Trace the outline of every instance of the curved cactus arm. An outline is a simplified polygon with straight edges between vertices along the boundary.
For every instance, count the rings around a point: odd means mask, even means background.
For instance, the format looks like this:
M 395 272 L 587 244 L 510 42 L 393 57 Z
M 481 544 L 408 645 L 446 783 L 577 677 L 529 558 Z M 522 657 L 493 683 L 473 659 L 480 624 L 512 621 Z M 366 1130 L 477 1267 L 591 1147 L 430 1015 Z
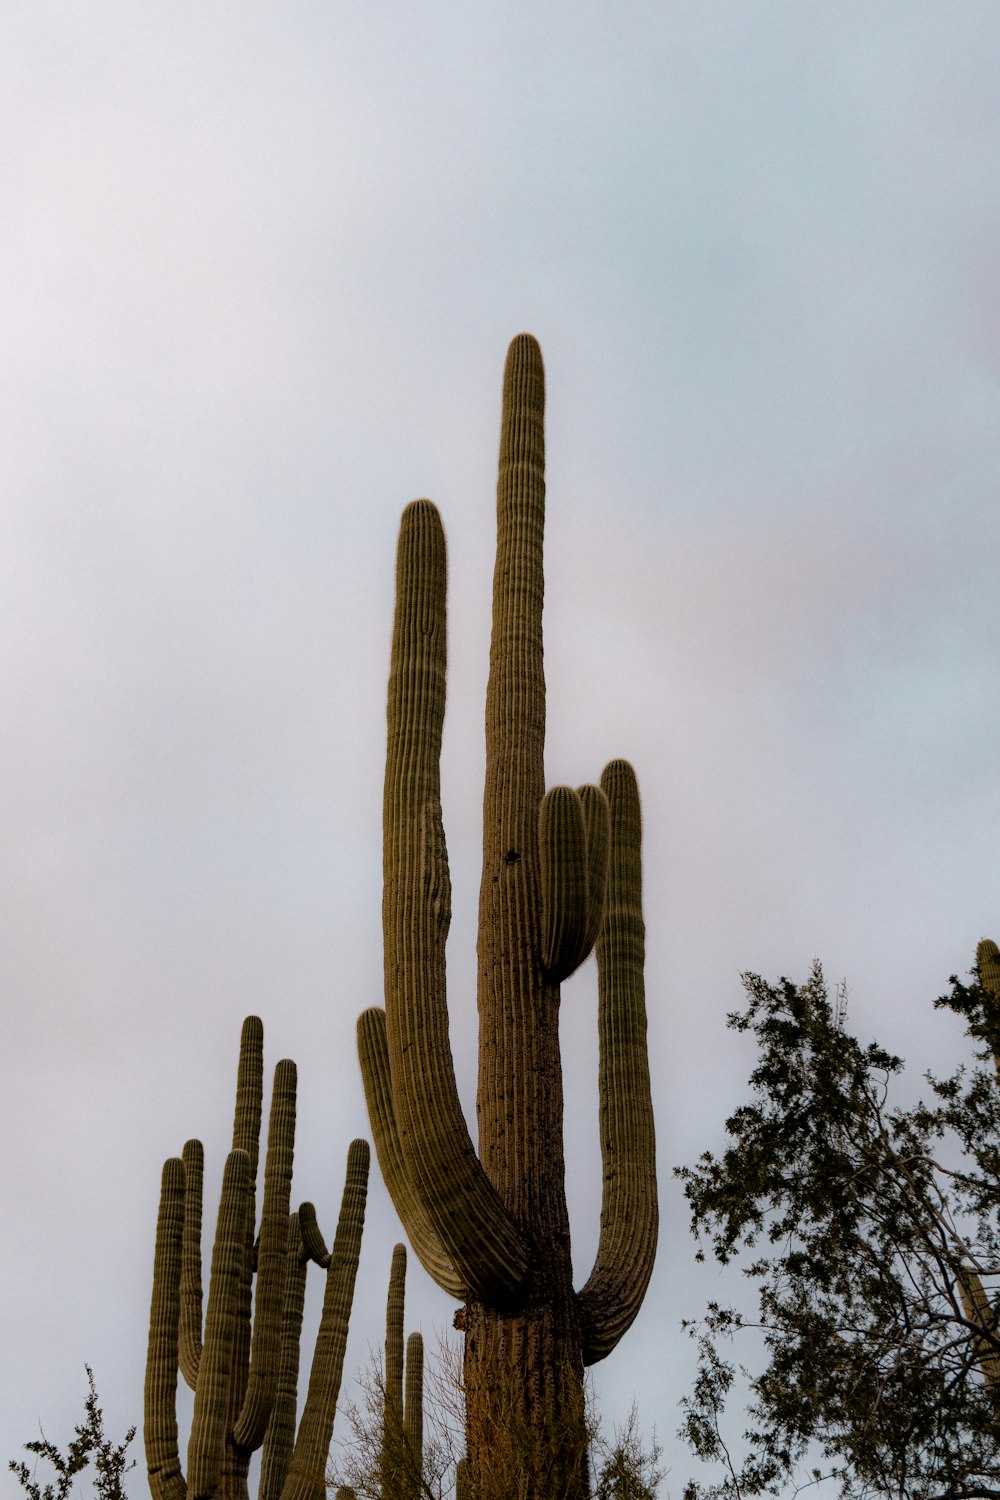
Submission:
M 154 1269 L 144 1395 L 144 1439 L 149 1483 L 153 1500 L 186 1500 L 187 1490 L 179 1459 L 176 1402 L 181 1271 L 184 1224 L 185 1171 L 181 1158 L 170 1158 L 163 1167 L 154 1257 Z
M 611 817 L 611 852 L 605 915 L 597 945 L 599 984 L 599 1098 L 603 1191 L 599 1245 L 593 1272 L 578 1296 L 585 1360 L 589 1365 L 608 1355 L 636 1317 L 651 1275 L 658 1231 L 655 1142 L 646 1039 L 646 1015 L 643 973 L 644 929 L 641 907 L 641 822 L 637 783 L 631 767 L 622 760 L 606 766 L 601 783 L 609 802 Z
M 358 1022 L 358 1048 L 366 1100 L 379 1166 L 388 1192 L 415 1254 L 432 1279 L 451 1296 L 464 1301 L 466 1290 L 429 1219 L 407 1173 L 399 1140 L 392 1101 L 385 1011 L 373 1007 L 363 1012 Z
M 243 1406 L 233 1430 L 233 1440 L 238 1447 L 253 1451 L 262 1443 L 274 1401 L 280 1356 L 288 1251 L 289 1203 L 293 1165 L 296 1106 L 297 1070 L 293 1061 L 285 1059 L 276 1064 L 269 1121 L 260 1237 L 257 1253 L 257 1277 L 249 1378 Z
M 323 1269 L 329 1267 L 330 1253 L 326 1248 L 325 1242 L 319 1228 L 314 1205 L 307 1200 L 300 1205 L 297 1215 L 293 1216 L 297 1222 L 297 1228 L 301 1243 L 301 1258 L 312 1261 Z
M 288 1222 L 286 1291 L 282 1327 L 281 1352 L 275 1399 L 263 1446 L 258 1500 L 279 1500 L 287 1474 L 295 1441 L 297 1390 L 301 1330 L 309 1255 L 302 1230 L 302 1208 L 298 1212 L 290 1214 Z
M 349 1147 L 346 1180 L 332 1255 L 327 1273 L 324 1303 L 311 1369 L 308 1391 L 288 1474 L 282 1492 L 282 1500 L 324 1500 L 326 1470 L 340 1386 L 364 1222 L 370 1152 L 366 1141 L 354 1140 Z
M 424 1352 L 422 1335 L 417 1331 L 408 1336 L 406 1344 L 405 1391 L 403 1427 L 407 1446 L 407 1489 L 410 1500 L 416 1500 L 420 1493 L 423 1470 L 423 1386 Z
M 215 1242 L 212 1256 L 204 1341 L 195 1396 L 188 1452 L 188 1489 L 190 1500 L 203 1500 L 213 1494 L 220 1480 L 226 1446 L 227 1410 L 244 1271 L 250 1190 L 250 1160 L 245 1150 L 232 1150 L 225 1164 Z
M 445 987 L 445 941 L 450 915 L 450 884 L 441 814 L 439 765 L 445 698 L 446 643 L 445 638 L 446 561 L 444 535 L 436 508 L 427 500 L 417 500 L 404 510 L 397 549 L 396 596 L 387 712 L 388 734 L 384 801 L 384 881 L 383 904 L 386 1022 L 394 1115 L 406 1173 L 413 1190 L 465 1286 L 490 1299 L 512 1297 L 526 1278 L 529 1259 L 525 1240 L 488 1179 L 478 1159 L 460 1106 L 451 1057 Z
M 202 1345 L 202 1271 L 201 1240 L 204 1152 L 201 1141 L 193 1139 L 185 1143 L 182 1154 L 184 1169 L 184 1224 L 180 1284 L 179 1368 L 188 1386 L 195 1390 Z

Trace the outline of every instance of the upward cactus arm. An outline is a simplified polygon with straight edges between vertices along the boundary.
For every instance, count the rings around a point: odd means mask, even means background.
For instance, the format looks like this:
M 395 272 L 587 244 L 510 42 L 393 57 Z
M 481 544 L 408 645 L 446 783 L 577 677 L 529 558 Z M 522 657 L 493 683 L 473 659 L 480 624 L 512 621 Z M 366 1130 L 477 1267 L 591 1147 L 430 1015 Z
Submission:
M 977 962 L 983 994 L 987 1026 L 987 1039 L 992 1051 L 997 1072 L 1000 1078 L 1000 949 L 992 939 L 982 939 L 977 947 Z
M 341 1380 L 364 1222 L 370 1153 L 365 1140 L 353 1140 L 349 1149 L 344 1193 L 329 1267 L 320 1328 L 315 1346 L 307 1396 L 286 1481 L 282 1493 L 282 1500 L 325 1500 L 325 1474 Z
M 164 1164 L 156 1237 L 144 1400 L 144 1440 L 149 1481 L 154 1500 L 186 1500 L 187 1487 L 180 1467 L 176 1410 L 181 1267 L 184 1219 L 185 1177 L 183 1161 L 173 1157 Z
M 388 735 L 384 810 L 384 896 L 386 1024 L 394 1117 L 406 1173 L 423 1208 L 463 1283 L 489 1297 L 512 1297 L 526 1276 L 529 1255 L 524 1241 L 479 1164 L 460 1106 L 451 1058 L 445 988 L 445 940 L 450 913 L 450 890 L 440 810 L 439 763 L 445 699 L 445 618 L 446 566 L 444 536 L 437 510 L 427 501 L 415 501 L 404 511 L 397 556 L 396 602 L 387 713 Z
M 280 1354 L 288 1256 L 289 1201 L 293 1166 L 297 1076 L 295 1064 L 286 1058 L 276 1065 L 268 1132 L 260 1240 L 257 1259 L 257 1282 L 249 1379 L 242 1410 L 232 1432 L 236 1446 L 253 1451 L 262 1443 L 274 1401 Z
M 614 761 L 605 770 L 601 783 L 609 802 L 611 818 L 611 854 L 605 915 L 597 945 L 599 984 L 599 1100 L 603 1185 L 600 1239 L 594 1268 L 578 1299 L 586 1363 L 591 1364 L 609 1354 L 638 1314 L 652 1270 L 658 1227 L 654 1129 L 646 1039 L 646 1016 L 643 973 L 644 931 L 641 907 L 641 824 L 638 791 L 633 770 L 625 761 Z
M 216 1236 L 212 1256 L 204 1343 L 195 1398 L 188 1454 L 188 1491 L 190 1500 L 204 1500 L 213 1495 L 220 1478 L 225 1447 L 227 1408 L 241 1298 L 250 1201 L 250 1160 L 245 1150 L 233 1150 L 225 1163 Z
M 202 1217 L 204 1153 L 202 1142 L 192 1139 L 185 1143 L 182 1154 L 184 1170 L 184 1219 L 180 1290 L 179 1362 L 181 1372 L 190 1389 L 195 1390 L 202 1345 L 202 1295 L 201 1233 Z
M 274 1402 L 263 1445 L 258 1500 L 279 1500 L 294 1447 L 301 1330 L 303 1316 L 307 1266 L 312 1256 L 306 1248 L 301 1209 L 289 1215 L 287 1231 L 287 1269 L 279 1369 Z M 312 1225 L 318 1235 L 314 1211 L 310 1203 Z M 327 1266 L 330 1258 L 323 1249 Z

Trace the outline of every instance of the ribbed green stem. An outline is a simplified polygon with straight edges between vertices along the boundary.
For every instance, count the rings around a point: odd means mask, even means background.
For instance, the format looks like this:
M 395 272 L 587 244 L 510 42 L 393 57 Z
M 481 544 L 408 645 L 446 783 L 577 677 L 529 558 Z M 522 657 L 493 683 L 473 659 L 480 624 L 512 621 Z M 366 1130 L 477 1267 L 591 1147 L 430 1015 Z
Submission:
M 288 1249 L 288 1224 L 295 1137 L 297 1072 L 293 1061 L 286 1059 L 276 1064 L 269 1121 L 260 1240 L 257 1255 L 257 1274 L 250 1371 L 243 1408 L 233 1430 L 234 1445 L 252 1452 L 262 1443 L 274 1400 L 280 1354 Z
M 445 990 L 444 945 L 450 919 L 450 884 L 439 796 L 439 763 L 445 695 L 445 610 L 446 566 L 444 536 L 436 509 L 423 499 L 408 506 L 402 519 L 397 557 L 396 604 L 387 710 L 388 736 L 384 805 L 384 896 L 386 1026 L 392 1081 L 392 1103 L 405 1169 L 422 1206 L 463 1283 L 493 1297 L 512 1295 L 523 1282 L 528 1265 L 526 1245 L 480 1167 L 460 1106 L 451 1058 Z
M 190 1389 L 195 1390 L 202 1345 L 202 1275 L 201 1244 L 204 1153 L 201 1141 L 193 1139 L 185 1143 L 182 1154 L 185 1176 L 183 1245 L 180 1294 L 179 1361 L 181 1372 Z
M 334 1244 L 327 1276 L 323 1310 L 314 1352 L 307 1395 L 291 1462 L 281 1500 L 324 1500 L 326 1471 L 341 1380 L 364 1221 L 370 1152 L 366 1141 L 354 1140 L 348 1151 L 346 1180 Z
M 423 1384 L 424 1354 L 422 1334 L 413 1331 L 408 1337 L 406 1343 L 405 1374 L 405 1392 L 403 1414 L 403 1433 L 407 1448 L 406 1489 L 407 1500 L 417 1500 L 420 1491 L 423 1468 Z
M 394 1494 L 398 1488 L 400 1446 L 404 1431 L 404 1316 L 406 1261 L 405 1245 L 397 1244 L 393 1250 L 387 1299 L 384 1377 L 384 1391 L 380 1472 L 383 1500 Z
M 274 1403 L 263 1446 L 258 1500 L 280 1500 L 294 1447 L 295 1435 L 300 1344 L 308 1259 L 301 1230 L 301 1211 L 289 1215 L 287 1237 L 287 1268 L 279 1369 Z
M 172 1158 L 164 1163 L 156 1235 L 144 1399 L 144 1441 L 149 1482 L 153 1500 L 186 1500 L 187 1488 L 180 1466 L 176 1412 L 181 1270 L 184 1224 L 185 1174 L 182 1159 Z
M 188 1493 L 191 1500 L 210 1500 L 222 1477 L 227 1431 L 227 1398 L 230 1390 L 243 1284 L 248 1211 L 250 1203 L 250 1160 L 245 1150 L 234 1150 L 228 1156 L 224 1171 L 217 1228 L 212 1258 L 204 1340 L 195 1399 L 188 1453 Z
M 250 1450 L 236 1445 L 230 1437 L 239 1422 L 247 1390 L 251 1347 L 254 1247 L 256 1215 L 256 1185 L 259 1157 L 259 1142 L 263 1100 L 263 1024 L 259 1017 L 249 1016 L 243 1022 L 238 1066 L 232 1149 L 246 1152 L 250 1166 L 247 1190 L 246 1231 L 234 1327 L 234 1339 L 226 1416 L 227 1439 L 220 1480 L 220 1500 L 246 1500 Z
M 586 1362 L 591 1364 L 608 1355 L 637 1316 L 653 1268 L 658 1230 L 655 1140 L 647 1051 L 644 979 L 644 927 L 641 903 L 641 818 L 635 774 L 626 761 L 613 761 L 604 771 L 601 784 L 611 809 L 611 853 L 605 916 L 597 946 L 599 985 L 599 1112 L 603 1186 L 600 1238 L 593 1272 L 578 1296 Z

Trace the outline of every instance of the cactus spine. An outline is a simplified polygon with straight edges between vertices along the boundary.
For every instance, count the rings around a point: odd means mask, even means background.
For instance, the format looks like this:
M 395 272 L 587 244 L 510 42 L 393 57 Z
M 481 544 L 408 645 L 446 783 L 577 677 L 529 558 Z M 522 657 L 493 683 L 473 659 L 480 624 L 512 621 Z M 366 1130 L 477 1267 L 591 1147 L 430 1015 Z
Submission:
M 483 869 L 479 913 L 478 1154 L 460 1109 L 449 1044 L 444 959 L 452 895 L 440 802 L 439 762 L 445 695 L 445 542 L 437 510 L 426 500 L 414 501 L 404 513 L 398 545 L 384 806 L 384 897 L 385 1011 L 369 1010 L 359 1021 L 359 1048 L 372 1128 L 383 1175 L 415 1252 L 437 1283 L 464 1301 L 468 1468 L 462 1487 L 480 1500 L 497 1493 L 571 1500 L 587 1490 L 582 1368 L 610 1353 L 638 1312 L 652 1268 L 657 1230 L 654 1135 L 645 1040 L 639 805 L 634 773 L 622 760 L 607 766 L 599 787 L 544 789 L 545 694 L 542 655 L 544 476 L 544 374 L 537 342 L 526 334 L 512 342 L 505 369 L 497 505 L 498 529 L 486 726 Z M 599 976 L 600 1115 L 604 1186 L 599 1250 L 592 1274 L 580 1293 L 574 1293 L 564 1183 L 562 1078 L 558 1034 L 559 985 L 585 958 L 596 938 Z
M 353 1141 L 348 1154 L 347 1178 L 333 1253 L 327 1256 L 308 1203 L 296 1214 L 289 1214 L 296 1102 L 296 1065 L 284 1059 L 276 1067 L 269 1123 L 260 1236 L 254 1245 L 254 1205 L 263 1081 L 263 1029 L 258 1017 L 249 1017 L 242 1029 L 233 1146 L 225 1166 L 202 1338 L 201 1229 L 203 1152 L 200 1142 L 188 1141 L 182 1156 L 164 1164 L 157 1229 L 146 1376 L 144 1435 L 152 1500 L 245 1500 L 250 1455 L 264 1443 L 259 1500 L 320 1500 L 325 1491 L 325 1469 L 341 1376 L 364 1218 L 369 1154 L 366 1141 Z M 325 1301 L 305 1407 L 293 1450 L 298 1359 L 306 1262 L 310 1257 L 328 1264 Z M 195 1391 L 186 1479 L 179 1458 L 176 1399 L 178 1369 Z

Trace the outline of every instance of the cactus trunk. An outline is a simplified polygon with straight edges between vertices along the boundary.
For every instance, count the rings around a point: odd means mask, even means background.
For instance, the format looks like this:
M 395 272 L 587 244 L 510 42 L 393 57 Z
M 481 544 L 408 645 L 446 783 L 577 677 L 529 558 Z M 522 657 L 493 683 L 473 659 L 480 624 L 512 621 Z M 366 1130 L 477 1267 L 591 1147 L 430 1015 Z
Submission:
M 384 842 L 385 1013 L 369 1010 L 359 1022 L 359 1048 L 370 1117 L 383 1175 L 415 1251 L 437 1283 L 463 1299 L 468 1456 L 462 1487 L 478 1500 L 514 1493 L 527 1500 L 575 1500 L 588 1492 L 583 1367 L 610 1352 L 636 1315 L 651 1272 L 657 1228 L 653 1126 L 645 1045 L 638 795 L 630 766 L 614 761 L 597 787 L 544 789 L 545 692 L 542 649 L 544 482 L 544 373 L 537 343 L 524 334 L 511 344 L 504 377 L 490 671 L 487 695 L 483 865 L 478 935 L 478 1151 L 472 1144 L 458 1100 L 448 1036 L 444 949 L 450 919 L 451 889 L 441 812 L 439 765 L 445 694 L 445 548 L 440 519 L 428 500 L 410 504 L 401 524 L 389 693 Z M 561 985 L 597 941 L 600 992 L 600 1113 L 605 1185 L 597 1263 L 581 1294 L 574 1293 L 564 1180 L 563 1093 L 558 1024 Z

